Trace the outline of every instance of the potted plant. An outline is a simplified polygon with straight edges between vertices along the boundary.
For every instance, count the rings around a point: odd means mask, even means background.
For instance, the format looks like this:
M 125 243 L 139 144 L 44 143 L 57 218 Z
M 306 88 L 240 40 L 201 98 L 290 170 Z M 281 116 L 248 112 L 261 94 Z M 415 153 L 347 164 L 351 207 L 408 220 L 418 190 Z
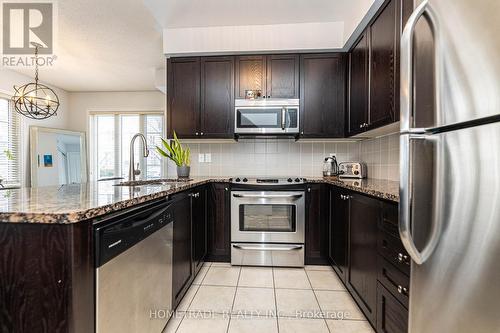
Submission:
M 163 145 L 164 150 L 160 147 L 157 146 L 156 148 L 159 154 L 171 160 L 176 164 L 177 168 L 177 174 L 178 178 L 189 178 L 190 170 L 190 151 L 189 147 L 184 148 L 178 139 L 176 134 L 174 130 L 174 139 L 169 143 L 162 138 L 161 140 Z
M 3 154 L 6 156 L 7 160 L 12 160 L 14 159 L 13 156 L 12 152 L 9 150 L 4 150 Z M 4 187 L 2 183 L 3 181 L 3 179 L 1 175 L 0 176 L 0 187 Z

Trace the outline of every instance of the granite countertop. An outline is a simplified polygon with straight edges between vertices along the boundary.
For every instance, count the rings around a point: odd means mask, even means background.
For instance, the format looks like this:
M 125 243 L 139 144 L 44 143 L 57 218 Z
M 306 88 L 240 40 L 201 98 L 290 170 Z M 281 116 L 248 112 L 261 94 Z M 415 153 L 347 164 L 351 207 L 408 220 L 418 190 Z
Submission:
M 81 184 L 5 190 L 0 191 L 0 222 L 13 223 L 47 223 L 66 224 L 79 222 L 91 219 L 116 211 L 163 197 L 211 182 L 228 182 L 230 178 L 212 177 L 199 177 L 186 182 L 162 184 L 152 184 L 135 187 L 121 186 L 115 186 L 119 181 L 90 182 Z M 323 178 L 307 178 L 309 183 L 327 183 L 383 199 L 398 202 L 399 198 L 399 182 L 371 179 L 357 180 L 341 180 L 333 177 Z
M 324 177 L 322 178 L 308 178 L 309 182 L 327 183 L 375 197 L 399 203 L 399 182 L 397 181 L 374 179 L 340 179 L 337 177 Z

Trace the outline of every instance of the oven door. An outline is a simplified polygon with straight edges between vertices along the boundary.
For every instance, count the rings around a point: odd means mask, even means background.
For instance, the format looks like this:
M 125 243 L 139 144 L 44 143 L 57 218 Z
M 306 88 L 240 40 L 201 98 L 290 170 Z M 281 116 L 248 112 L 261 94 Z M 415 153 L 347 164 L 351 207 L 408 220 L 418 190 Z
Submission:
M 279 243 L 288 243 L 303 244 L 305 235 L 305 200 L 303 191 L 232 191 L 231 198 L 231 242 Z

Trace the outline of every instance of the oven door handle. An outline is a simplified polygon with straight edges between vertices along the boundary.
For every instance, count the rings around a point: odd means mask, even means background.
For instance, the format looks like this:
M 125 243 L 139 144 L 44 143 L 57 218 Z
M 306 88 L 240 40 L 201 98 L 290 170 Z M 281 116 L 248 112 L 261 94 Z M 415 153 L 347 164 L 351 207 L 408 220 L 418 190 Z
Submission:
M 286 247 L 263 247 L 249 246 L 245 246 L 233 244 L 232 246 L 237 249 L 244 250 L 248 250 L 267 251 L 285 251 L 296 250 L 300 250 L 304 247 L 302 245 L 298 245 Z
M 300 194 L 282 195 L 247 195 L 237 194 L 233 194 L 233 197 L 240 198 L 292 198 L 297 199 L 302 197 L 304 195 Z

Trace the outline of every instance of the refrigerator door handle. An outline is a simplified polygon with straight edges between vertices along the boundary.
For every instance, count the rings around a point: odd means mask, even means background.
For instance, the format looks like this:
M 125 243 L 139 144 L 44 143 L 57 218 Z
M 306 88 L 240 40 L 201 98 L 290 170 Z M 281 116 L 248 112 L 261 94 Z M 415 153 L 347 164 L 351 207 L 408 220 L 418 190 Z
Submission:
M 400 46 L 400 129 L 401 133 L 413 133 L 420 134 L 425 133 L 425 129 L 421 128 L 412 128 L 411 122 L 413 111 L 413 105 L 414 97 L 413 84 L 414 80 L 413 75 L 413 38 L 416 26 L 420 18 L 424 15 L 429 19 L 431 27 L 434 33 L 435 43 L 435 54 L 438 54 L 439 41 L 437 32 L 438 28 L 434 13 L 427 0 L 424 0 L 414 11 L 408 20 L 402 34 Z M 434 76 L 436 83 L 439 82 L 439 63 L 436 61 L 436 72 Z M 435 112 L 439 115 L 439 95 L 436 91 L 436 99 Z
M 438 195 L 433 204 L 432 224 L 430 234 L 427 243 L 421 251 L 416 246 L 413 239 L 411 230 L 412 222 L 415 223 L 412 219 L 413 188 L 411 162 L 412 158 L 411 153 L 411 142 L 414 140 L 428 140 L 427 135 L 403 134 L 400 137 L 400 202 L 399 231 L 400 237 L 405 248 L 412 259 L 416 264 L 421 265 L 427 261 L 438 244 L 442 228 L 442 220 L 439 216 L 438 211 L 442 206 Z M 441 193 L 440 188 L 435 188 L 436 193 Z M 441 167 L 438 164 L 437 168 Z

